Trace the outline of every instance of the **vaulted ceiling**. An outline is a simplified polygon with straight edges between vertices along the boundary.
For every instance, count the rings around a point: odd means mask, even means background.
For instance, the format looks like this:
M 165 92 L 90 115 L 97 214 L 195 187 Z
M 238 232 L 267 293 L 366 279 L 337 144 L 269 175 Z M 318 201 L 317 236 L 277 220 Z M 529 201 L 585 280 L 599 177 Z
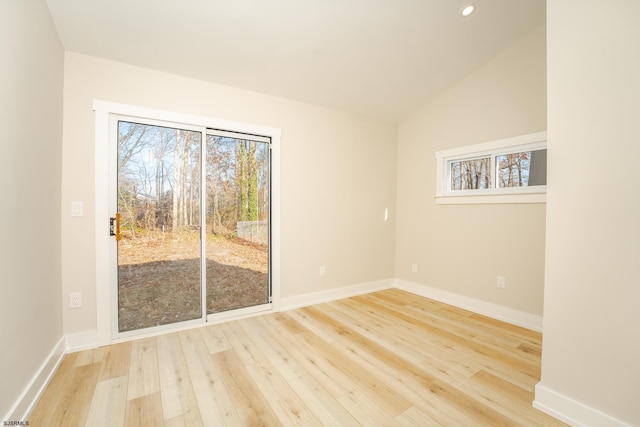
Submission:
M 502 50 L 545 22 L 545 0 L 107 0 L 46 0 L 65 49 L 71 51 L 221 84 L 333 108 L 391 122 L 399 121 L 488 61 Z M 477 9 L 470 17 L 464 18 L 459 13 L 467 3 L 476 3 Z

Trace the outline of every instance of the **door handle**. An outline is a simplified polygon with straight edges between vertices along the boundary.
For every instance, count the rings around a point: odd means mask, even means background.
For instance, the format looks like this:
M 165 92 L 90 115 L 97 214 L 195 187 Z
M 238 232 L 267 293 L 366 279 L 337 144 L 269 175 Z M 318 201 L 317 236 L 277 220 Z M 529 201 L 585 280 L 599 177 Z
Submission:
M 110 218 L 110 236 L 115 236 L 117 242 L 121 239 L 120 228 L 120 213 L 116 213 L 115 216 Z

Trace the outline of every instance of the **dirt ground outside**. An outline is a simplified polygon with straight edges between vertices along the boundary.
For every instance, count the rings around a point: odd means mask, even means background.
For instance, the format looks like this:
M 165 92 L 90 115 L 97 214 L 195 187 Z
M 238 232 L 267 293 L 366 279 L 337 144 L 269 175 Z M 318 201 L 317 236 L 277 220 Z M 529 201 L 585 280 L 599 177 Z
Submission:
M 137 235 L 135 239 L 125 234 L 118 244 L 118 278 L 119 328 L 121 332 L 199 318 L 201 304 L 200 281 L 200 241 L 198 232 L 187 232 L 178 234 L 160 233 Z M 206 251 L 207 310 L 208 314 L 267 303 L 269 298 L 268 269 L 268 249 L 266 245 L 261 245 L 234 238 L 208 235 Z

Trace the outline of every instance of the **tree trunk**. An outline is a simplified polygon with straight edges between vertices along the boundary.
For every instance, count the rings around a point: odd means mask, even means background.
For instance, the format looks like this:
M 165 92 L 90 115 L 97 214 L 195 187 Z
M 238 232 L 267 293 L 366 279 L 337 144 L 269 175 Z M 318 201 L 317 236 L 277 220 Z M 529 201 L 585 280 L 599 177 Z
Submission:
M 187 224 L 187 175 L 189 159 L 188 153 L 191 143 L 191 135 L 186 131 L 184 137 L 184 142 L 182 146 L 182 152 L 180 172 L 180 185 L 179 206 L 180 218 L 179 222 L 182 226 L 186 226 Z
M 247 201 L 248 205 L 247 212 L 247 221 L 257 221 L 258 217 L 258 177 L 257 170 L 256 147 L 256 141 L 249 141 L 249 149 L 247 163 Z
M 247 220 L 248 212 L 247 193 L 247 175 L 246 142 L 242 139 L 239 143 L 238 170 L 239 205 L 239 220 L 243 221 Z
M 174 149 L 173 179 L 172 200 L 172 232 L 177 232 L 179 223 L 178 215 L 179 209 L 178 210 L 179 172 L 179 157 L 180 147 L 181 131 L 178 129 L 176 129 L 176 137 Z

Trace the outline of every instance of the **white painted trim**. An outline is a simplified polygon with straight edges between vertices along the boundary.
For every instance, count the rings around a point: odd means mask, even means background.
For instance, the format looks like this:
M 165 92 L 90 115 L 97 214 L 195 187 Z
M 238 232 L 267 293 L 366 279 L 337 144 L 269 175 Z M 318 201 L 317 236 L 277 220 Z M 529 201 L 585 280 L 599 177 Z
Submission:
M 464 309 L 496 319 L 539 332 L 542 332 L 542 316 L 532 314 L 506 307 L 469 297 L 435 288 L 425 285 L 398 279 L 394 282 L 396 288 Z
M 436 152 L 436 157 L 446 157 L 448 158 L 460 156 L 468 156 L 479 155 L 497 150 L 516 148 L 520 146 L 531 144 L 547 140 L 547 132 L 544 131 L 534 133 L 512 137 L 504 138 L 492 141 L 449 149 Z
M 91 349 L 98 347 L 98 330 L 89 330 L 80 333 L 70 334 L 66 335 L 65 339 L 66 343 L 66 353 L 68 353 Z
M 532 406 L 572 426 L 582 426 L 586 427 L 590 426 L 609 427 L 631 427 L 631 425 L 624 422 L 594 408 L 588 406 L 547 387 L 540 381 L 535 387 L 535 399 Z
M 95 117 L 95 157 L 94 161 L 95 181 L 94 201 L 95 211 L 95 248 L 96 254 L 95 265 L 96 307 L 98 344 L 105 345 L 110 342 L 110 323 L 111 293 L 109 289 L 110 272 L 109 263 L 110 248 L 108 235 L 109 231 L 108 218 L 110 217 L 109 212 L 108 190 L 109 186 L 109 170 L 108 166 L 109 152 L 109 119 L 110 113 L 108 106 L 94 103 Z
M 464 204 L 521 204 L 546 203 L 546 193 L 539 193 L 517 194 L 509 193 L 511 194 L 488 194 L 466 195 L 458 195 L 436 196 L 435 198 L 436 204 L 441 205 Z
M 113 114 L 157 120 L 164 122 L 171 123 L 178 126 L 187 125 L 203 126 L 207 128 L 224 130 L 233 129 L 238 129 L 238 132 L 262 136 L 268 136 L 272 138 L 272 144 L 274 135 L 280 138 L 281 133 L 280 129 L 264 126 L 209 117 L 186 114 L 131 105 L 110 102 L 98 100 L 94 100 L 93 105 L 94 111 L 109 114 Z
M 308 306 L 355 296 L 392 288 L 394 287 L 394 279 L 388 279 L 344 287 L 336 288 L 324 291 L 315 292 L 308 294 L 282 298 L 278 307 L 278 311 L 284 311 Z
M 3 419 L 6 421 L 14 420 L 19 421 L 21 420 L 26 421 L 31 411 L 37 402 L 45 388 L 51 379 L 65 354 L 65 338 L 62 337 L 47 356 L 36 373 Z

